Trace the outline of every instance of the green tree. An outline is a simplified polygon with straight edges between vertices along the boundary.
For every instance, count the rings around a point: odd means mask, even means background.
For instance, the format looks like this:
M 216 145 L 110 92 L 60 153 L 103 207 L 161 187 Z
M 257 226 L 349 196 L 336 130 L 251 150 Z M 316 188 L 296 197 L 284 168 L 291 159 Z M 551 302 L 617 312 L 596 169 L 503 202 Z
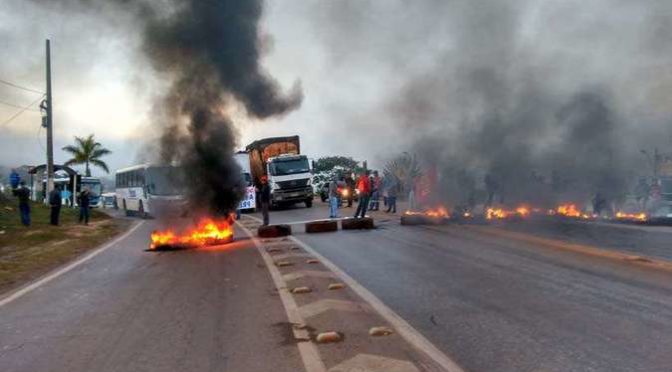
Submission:
M 355 169 L 358 163 L 357 161 L 350 157 L 338 156 L 321 157 L 315 161 L 314 172 L 324 172 L 333 170 L 337 166 L 343 167 L 347 170 L 351 170 Z
M 87 137 L 79 137 L 75 136 L 75 145 L 69 145 L 62 148 L 62 150 L 72 155 L 71 159 L 67 161 L 64 165 L 68 166 L 78 164 L 85 164 L 85 174 L 88 178 L 91 176 L 90 165 L 96 166 L 102 169 L 107 173 L 109 173 L 109 169 L 106 163 L 99 159 L 100 158 L 111 153 L 111 151 L 103 147 L 100 143 L 95 141 L 93 133 Z

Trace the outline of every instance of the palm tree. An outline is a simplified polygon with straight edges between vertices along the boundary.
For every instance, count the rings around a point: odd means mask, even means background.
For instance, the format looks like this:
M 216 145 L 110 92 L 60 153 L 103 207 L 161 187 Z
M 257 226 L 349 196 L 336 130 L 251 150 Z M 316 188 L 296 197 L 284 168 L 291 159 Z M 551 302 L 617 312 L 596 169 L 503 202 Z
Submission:
M 62 148 L 62 150 L 70 153 L 73 157 L 64 164 L 64 165 L 68 166 L 76 164 L 85 164 L 85 176 L 91 177 L 90 164 L 99 167 L 109 174 L 109 169 L 106 163 L 99 159 L 103 156 L 110 154 L 111 151 L 102 147 L 102 145 L 94 140 L 94 135 L 92 134 L 85 138 L 75 136 L 75 145 L 69 145 Z

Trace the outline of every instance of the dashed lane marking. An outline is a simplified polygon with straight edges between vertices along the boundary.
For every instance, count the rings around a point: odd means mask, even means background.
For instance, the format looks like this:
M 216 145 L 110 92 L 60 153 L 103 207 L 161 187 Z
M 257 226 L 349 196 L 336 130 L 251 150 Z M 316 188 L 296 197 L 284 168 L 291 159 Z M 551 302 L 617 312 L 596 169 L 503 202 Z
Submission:
M 374 295 L 325 257 L 309 246 L 293 236 L 289 236 L 288 238 L 321 261 L 322 264 L 336 274 L 347 285 L 365 301 L 392 326 L 403 339 L 438 365 L 447 372 L 463 372 L 462 368 L 435 346 L 400 316 L 388 307 Z M 256 221 L 262 221 L 254 216 L 245 216 Z
M 40 287 L 63 275 L 100 254 L 127 237 L 140 227 L 145 221 L 138 222 L 127 231 L 113 240 L 107 243 L 82 257 L 66 266 L 53 272 L 42 278 L 12 293 L 0 301 L 0 308 Z

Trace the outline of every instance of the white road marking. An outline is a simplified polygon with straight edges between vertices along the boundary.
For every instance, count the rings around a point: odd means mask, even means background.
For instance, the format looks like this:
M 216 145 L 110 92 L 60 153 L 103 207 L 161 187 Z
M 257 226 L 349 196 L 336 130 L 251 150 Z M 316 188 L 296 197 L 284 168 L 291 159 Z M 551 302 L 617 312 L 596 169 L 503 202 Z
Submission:
M 398 360 L 391 358 L 367 354 L 358 354 L 358 355 L 329 369 L 329 372 L 356 372 L 360 371 L 379 372 L 419 372 L 418 368 L 408 361 Z
M 0 307 L 10 303 L 15 300 L 46 284 L 64 274 L 72 270 L 78 266 L 90 260 L 125 238 L 127 237 L 142 225 L 145 221 L 136 222 L 136 225 L 132 227 L 122 235 L 89 253 L 72 263 L 14 292 L 1 300 L 0 301 Z
M 275 265 L 273 259 L 264 249 L 257 238 L 251 233 L 249 229 L 238 222 L 236 222 L 243 231 L 250 237 L 264 261 L 277 289 L 286 312 L 289 322 L 295 324 L 305 324 L 305 323 L 299 312 L 298 306 L 293 298 L 287 290 L 281 274 Z M 297 344 L 306 372 L 326 372 L 326 368 L 315 345 L 311 340 L 307 342 L 298 342 Z M 308 332 L 304 330 L 293 329 L 294 334 L 297 339 L 304 339 L 309 338 Z
M 323 300 L 318 300 L 299 307 L 299 311 L 304 318 L 309 318 L 323 313 L 330 310 L 353 312 L 367 311 L 369 306 L 363 303 L 358 303 L 350 301 L 327 299 L 321 299 Z
M 436 347 L 418 331 L 375 296 L 351 277 L 326 258 L 309 246 L 293 236 L 288 237 L 306 251 L 310 253 L 320 260 L 322 264 L 334 272 L 345 283 L 362 298 L 377 312 L 410 344 L 431 359 L 447 372 L 463 372 L 463 370 L 451 359 Z M 254 216 L 246 215 L 246 217 L 259 221 L 262 220 Z

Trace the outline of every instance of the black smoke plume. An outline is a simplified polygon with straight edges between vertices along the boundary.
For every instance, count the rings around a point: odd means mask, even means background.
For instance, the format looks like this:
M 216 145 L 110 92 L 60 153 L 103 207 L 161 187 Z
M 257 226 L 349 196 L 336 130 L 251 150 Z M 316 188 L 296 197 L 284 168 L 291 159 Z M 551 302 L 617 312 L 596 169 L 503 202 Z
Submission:
M 157 74 L 171 85 L 168 91 L 155 102 L 155 125 L 161 133 L 158 154 L 162 163 L 182 166 L 192 208 L 202 213 L 221 215 L 234 210 L 242 193 L 239 168 L 233 159 L 235 140 L 231 116 L 232 110 L 242 108 L 249 118 L 263 119 L 284 114 L 299 107 L 302 100 L 302 93 L 298 82 L 289 94 L 283 94 L 276 80 L 269 75 L 260 64 L 265 36 L 260 33 L 259 24 L 263 9 L 263 0 L 166 0 L 162 1 L 96 0 L 33 1 L 51 7 L 65 7 L 70 11 L 81 11 L 86 15 L 113 18 L 121 12 L 132 19 L 134 29 L 142 30 L 143 51 Z

